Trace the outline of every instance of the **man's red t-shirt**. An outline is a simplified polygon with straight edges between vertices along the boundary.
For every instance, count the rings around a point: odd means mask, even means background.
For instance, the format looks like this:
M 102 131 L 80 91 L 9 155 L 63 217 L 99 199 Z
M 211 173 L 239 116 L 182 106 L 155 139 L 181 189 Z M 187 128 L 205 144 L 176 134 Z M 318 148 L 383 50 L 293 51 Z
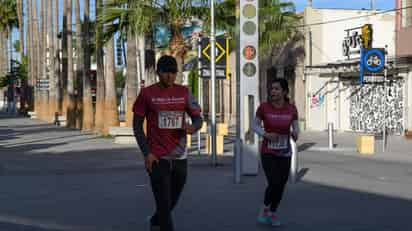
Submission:
M 142 89 L 133 107 L 134 114 L 147 118 L 147 136 L 150 152 L 158 157 L 166 156 L 173 156 L 177 157 L 184 154 L 186 146 L 186 132 L 184 128 L 185 124 L 185 113 L 189 114 L 190 117 L 199 116 L 201 111 L 199 105 L 194 101 L 193 97 L 189 92 L 188 88 L 175 84 L 173 86 L 166 88 L 161 88 L 158 83 Z
M 256 117 L 263 121 L 264 129 L 266 133 L 276 133 L 280 135 L 279 139 L 276 141 L 270 141 L 264 138 L 261 146 L 261 153 L 278 155 L 285 156 L 290 156 L 291 151 L 290 144 L 289 139 L 290 141 L 291 128 L 292 122 L 298 119 L 298 113 L 296 108 L 293 104 L 286 103 L 284 107 L 280 108 L 275 108 L 270 102 L 266 102 L 261 104 L 258 108 L 256 113 Z

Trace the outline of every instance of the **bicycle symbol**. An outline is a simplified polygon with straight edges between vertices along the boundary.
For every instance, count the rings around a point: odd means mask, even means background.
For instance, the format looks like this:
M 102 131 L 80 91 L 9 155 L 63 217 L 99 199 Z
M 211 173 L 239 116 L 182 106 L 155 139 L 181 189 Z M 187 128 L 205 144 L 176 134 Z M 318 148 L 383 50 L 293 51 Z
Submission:
M 373 55 L 369 56 L 369 57 L 367 61 L 367 65 L 370 66 L 381 66 L 382 62 L 382 60 L 376 55 Z
M 372 72 L 380 72 L 384 69 L 385 63 L 385 54 L 383 49 L 379 49 L 375 48 L 373 49 L 367 49 L 362 55 L 361 62 L 365 69 L 365 71 Z

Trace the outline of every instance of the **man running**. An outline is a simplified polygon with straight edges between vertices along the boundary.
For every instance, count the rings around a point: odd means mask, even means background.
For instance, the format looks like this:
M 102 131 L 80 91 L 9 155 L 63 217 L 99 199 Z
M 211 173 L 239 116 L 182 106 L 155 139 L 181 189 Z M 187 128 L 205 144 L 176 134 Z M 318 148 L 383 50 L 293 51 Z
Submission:
M 171 56 L 162 56 L 157 63 L 157 73 L 159 77 L 159 82 L 148 87 L 142 89 L 134 105 L 134 117 L 133 126 L 136 139 L 145 159 L 145 166 L 149 175 L 156 205 L 156 210 L 150 220 L 152 230 L 156 229 L 162 231 L 174 231 L 171 212 L 177 203 L 186 181 L 187 171 L 187 161 L 186 140 L 187 134 L 192 134 L 201 128 L 202 121 L 201 114 L 201 108 L 187 88 L 181 85 L 175 84 L 177 72 L 177 61 Z M 144 118 L 147 122 L 147 135 L 144 134 L 143 125 Z M 192 123 L 187 125 L 185 117 L 186 113 L 190 116 Z

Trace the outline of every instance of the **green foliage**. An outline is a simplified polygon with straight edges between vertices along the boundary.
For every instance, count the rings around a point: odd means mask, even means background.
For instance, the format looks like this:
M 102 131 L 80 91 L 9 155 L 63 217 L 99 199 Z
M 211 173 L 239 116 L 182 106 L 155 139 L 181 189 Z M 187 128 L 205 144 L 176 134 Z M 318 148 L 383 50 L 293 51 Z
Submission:
M 115 76 L 115 84 L 116 88 L 124 88 L 125 84 L 125 77 L 123 76 L 123 72 L 121 71 L 116 71 Z
M 189 89 L 193 96 L 197 99 L 199 94 L 198 84 L 199 82 L 198 69 L 196 68 L 197 69 L 193 69 L 189 72 L 188 81 L 188 85 Z
M 300 18 L 295 12 L 295 7 L 293 2 L 286 2 L 278 0 L 259 0 L 259 50 L 261 55 L 265 56 L 270 55 L 274 48 L 282 44 L 286 41 L 290 39 L 297 31 L 297 26 L 300 22 Z
M 18 27 L 18 21 L 17 12 L 16 1 L 14 0 L 1 0 L 0 9 L 0 30 L 10 33 L 11 33 L 10 29 L 16 27 Z
M 15 40 L 13 44 L 13 47 L 16 52 L 20 52 L 20 40 Z
M 22 62 L 17 62 L 17 71 L 13 77 L 13 75 L 9 73 L 0 77 L 0 87 L 4 87 L 10 84 L 12 79 L 16 79 L 22 81 L 26 81 L 28 78 L 28 61 L 27 56 L 24 56 Z
M 0 88 L 2 88 L 8 85 L 8 76 L 6 75 L 2 75 L 4 76 L 0 76 Z
M 22 62 L 18 64 L 17 78 L 23 81 L 29 80 L 28 79 L 28 58 L 27 56 L 23 56 Z

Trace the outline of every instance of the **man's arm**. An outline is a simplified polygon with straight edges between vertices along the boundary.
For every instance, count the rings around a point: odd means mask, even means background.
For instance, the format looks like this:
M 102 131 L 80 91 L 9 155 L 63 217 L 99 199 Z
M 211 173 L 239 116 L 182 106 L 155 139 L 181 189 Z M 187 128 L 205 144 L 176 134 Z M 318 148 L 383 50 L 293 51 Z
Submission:
M 140 149 L 145 157 L 150 153 L 150 150 L 147 139 L 144 133 L 143 126 L 144 121 L 144 117 L 134 114 L 133 123 L 133 129 L 136 140 L 140 148 Z
M 200 106 L 192 94 L 189 91 L 189 95 L 187 105 L 187 111 L 189 115 L 191 118 L 192 124 L 188 126 L 186 126 L 186 132 L 190 134 L 192 134 L 196 132 L 202 127 L 202 123 L 203 121 L 200 114 L 201 110 Z

